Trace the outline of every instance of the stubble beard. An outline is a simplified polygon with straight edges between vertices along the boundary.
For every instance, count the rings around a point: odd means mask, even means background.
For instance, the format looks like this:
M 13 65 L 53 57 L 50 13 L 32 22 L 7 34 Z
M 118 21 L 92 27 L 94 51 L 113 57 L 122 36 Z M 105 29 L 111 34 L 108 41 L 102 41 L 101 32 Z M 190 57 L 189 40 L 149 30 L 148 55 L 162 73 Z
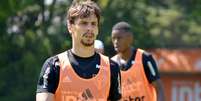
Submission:
M 93 42 L 89 43 L 85 42 L 82 38 L 81 42 L 84 46 L 89 47 L 93 46 L 94 44 L 94 39 Z M 88 33 L 84 33 L 82 37 L 89 37 L 94 38 L 95 36 L 95 34 L 93 33 L 89 33 L 92 34 L 91 36 L 87 36 Z
M 82 39 L 81 42 L 84 46 L 89 47 L 93 46 L 94 42 L 94 39 L 92 43 L 85 43 Z

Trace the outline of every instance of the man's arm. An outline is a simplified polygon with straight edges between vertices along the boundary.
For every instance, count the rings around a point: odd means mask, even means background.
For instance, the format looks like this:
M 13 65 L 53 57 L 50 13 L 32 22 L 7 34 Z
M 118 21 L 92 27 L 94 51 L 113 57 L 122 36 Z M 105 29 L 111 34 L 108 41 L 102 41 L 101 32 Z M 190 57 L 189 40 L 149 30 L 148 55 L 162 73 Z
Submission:
M 162 83 L 160 79 L 157 80 L 152 82 L 152 83 L 156 90 L 157 96 L 157 101 L 165 101 L 164 89 L 163 88 Z
M 157 101 L 165 101 L 164 91 L 163 88 L 162 83 L 160 79 L 158 68 L 156 63 L 154 59 L 151 54 L 150 54 L 146 52 L 144 52 L 143 55 L 143 61 L 144 69 L 146 74 L 147 80 L 148 78 L 149 83 L 153 85 L 156 91 Z
M 41 71 L 38 81 L 37 86 L 36 97 L 36 101 L 54 101 L 54 94 L 57 88 L 59 80 L 59 66 L 55 64 L 58 64 L 58 58 L 56 57 L 52 57 L 48 59 L 47 59 L 42 68 Z
M 54 94 L 50 93 L 37 93 L 36 96 L 36 101 L 54 101 Z

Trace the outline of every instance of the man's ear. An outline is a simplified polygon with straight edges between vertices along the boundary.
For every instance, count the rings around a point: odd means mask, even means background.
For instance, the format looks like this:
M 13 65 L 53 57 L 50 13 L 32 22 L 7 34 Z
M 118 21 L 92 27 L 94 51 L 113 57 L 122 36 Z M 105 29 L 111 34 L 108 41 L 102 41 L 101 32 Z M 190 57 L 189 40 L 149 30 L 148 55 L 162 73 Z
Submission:
M 72 34 L 72 25 L 69 21 L 68 19 L 67 22 L 67 27 L 70 34 Z

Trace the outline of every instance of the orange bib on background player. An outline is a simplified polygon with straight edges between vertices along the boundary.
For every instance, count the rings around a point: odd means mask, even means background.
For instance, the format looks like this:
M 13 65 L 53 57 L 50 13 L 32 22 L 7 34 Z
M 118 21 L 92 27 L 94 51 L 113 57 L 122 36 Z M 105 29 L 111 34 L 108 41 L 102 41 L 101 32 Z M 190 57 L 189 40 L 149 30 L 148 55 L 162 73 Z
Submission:
M 109 97 L 110 83 L 110 69 L 109 58 L 105 56 L 101 55 L 99 56 L 101 57 L 100 62 L 101 60 L 98 73 L 93 77 L 88 79 L 85 79 L 79 76 L 73 69 L 67 56 L 67 52 L 65 52 L 58 55 L 60 63 L 60 77 L 58 87 L 55 94 L 55 101 L 107 101 L 108 95 Z
M 157 100 L 156 96 L 156 92 L 154 87 L 148 81 L 146 75 L 144 71 L 143 63 L 142 62 L 142 58 L 143 50 L 139 49 L 138 48 L 136 55 L 134 63 L 133 62 L 132 67 L 125 71 L 122 71 L 121 69 L 122 85 L 122 101 L 155 101 Z

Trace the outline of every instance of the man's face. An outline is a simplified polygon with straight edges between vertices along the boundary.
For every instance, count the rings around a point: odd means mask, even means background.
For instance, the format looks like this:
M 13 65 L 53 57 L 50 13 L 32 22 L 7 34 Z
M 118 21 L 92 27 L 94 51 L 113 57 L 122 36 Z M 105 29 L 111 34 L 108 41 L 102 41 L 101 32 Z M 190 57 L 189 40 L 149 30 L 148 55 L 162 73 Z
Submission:
M 88 17 L 84 18 L 77 18 L 74 23 L 75 24 L 71 24 L 69 29 L 72 34 L 72 36 L 73 40 L 78 41 L 83 45 L 87 47 L 93 46 L 94 44 L 94 40 L 95 40 L 98 33 L 98 21 L 96 16 L 94 15 L 96 14 L 93 14 Z
M 119 30 L 113 30 L 112 33 L 112 40 L 115 51 L 119 53 L 120 52 L 124 52 L 131 47 L 132 41 L 132 35 L 130 33 Z

